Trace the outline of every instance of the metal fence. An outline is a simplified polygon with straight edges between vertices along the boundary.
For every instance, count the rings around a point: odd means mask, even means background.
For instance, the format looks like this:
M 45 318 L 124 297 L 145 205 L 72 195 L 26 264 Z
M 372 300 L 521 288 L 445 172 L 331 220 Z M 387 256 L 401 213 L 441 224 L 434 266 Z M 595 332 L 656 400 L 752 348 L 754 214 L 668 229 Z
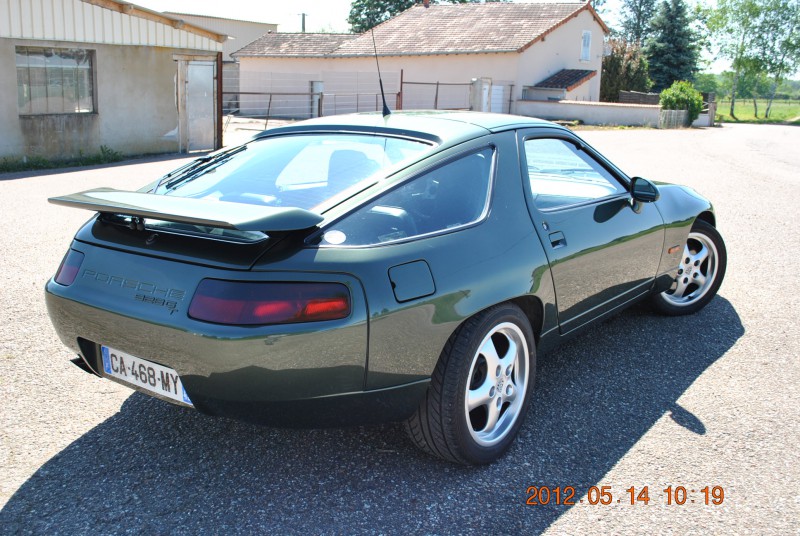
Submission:
M 295 120 L 339 114 L 382 110 L 382 101 L 376 73 L 341 73 L 337 72 L 305 73 L 240 72 L 238 68 L 224 70 L 222 99 L 224 116 L 235 116 L 259 119 L 284 119 Z M 412 110 L 423 109 L 446 110 L 468 110 L 471 106 L 472 83 L 426 82 L 404 81 L 401 72 L 384 74 L 387 104 L 393 110 Z M 514 84 L 498 83 L 492 86 L 490 109 L 496 112 L 510 112 Z
M 252 118 L 301 119 L 348 113 L 376 111 L 382 110 L 382 101 L 380 93 L 312 92 L 223 92 L 223 115 L 243 116 Z M 400 101 L 399 94 L 387 94 L 387 102 L 392 109 L 397 109 Z
M 470 108 L 470 83 L 413 82 L 409 81 L 402 81 L 400 96 L 400 105 L 402 109 L 410 110 L 417 109 L 452 110 L 465 110 Z

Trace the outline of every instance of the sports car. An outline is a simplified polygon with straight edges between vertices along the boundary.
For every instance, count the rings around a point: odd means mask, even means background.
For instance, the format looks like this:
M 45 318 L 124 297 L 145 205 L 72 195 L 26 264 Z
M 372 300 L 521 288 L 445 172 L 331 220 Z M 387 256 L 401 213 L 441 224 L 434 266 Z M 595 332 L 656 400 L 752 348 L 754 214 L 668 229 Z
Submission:
M 506 452 L 522 425 L 535 381 L 536 356 L 636 301 L 647 300 L 657 312 L 669 315 L 693 314 L 716 295 L 726 269 L 726 252 L 710 202 L 688 188 L 628 176 L 567 128 L 527 117 L 467 112 L 396 112 L 324 117 L 264 131 L 243 145 L 203 156 L 133 192 L 102 188 L 49 199 L 54 203 L 97 212 L 77 233 L 54 277 L 45 285 L 48 313 L 63 343 L 79 356 L 73 361 L 84 370 L 161 399 L 205 413 L 278 426 L 339 426 L 403 420 L 412 442 L 433 455 L 461 464 L 489 464 Z

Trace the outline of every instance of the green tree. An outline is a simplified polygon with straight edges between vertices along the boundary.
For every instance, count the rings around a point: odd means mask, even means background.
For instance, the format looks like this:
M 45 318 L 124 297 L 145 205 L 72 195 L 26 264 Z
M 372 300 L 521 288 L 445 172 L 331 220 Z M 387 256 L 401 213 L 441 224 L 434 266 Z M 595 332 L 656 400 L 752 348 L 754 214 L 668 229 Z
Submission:
M 740 97 L 752 99 L 754 110 L 754 117 L 759 118 L 758 101 L 759 98 L 764 98 L 770 91 L 770 82 L 761 62 L 751 62 L 744 65 L 739 74 L 737 91 Z
M 381 23 L 397 14 L 410 8 L 415 4 L 415 0 L 354 0 L 351 5 L 351 9 L 348 19 L 352 33 L 362 33 Z
M 785 77 L 797 70 L 800 65 L 800 0 L 765 0 L 761 17 L 757 22 L 756 45 L 761 63 L 766 74 L 772 77 L 767 107 L 765 113 L 765 118 L 769 117 L 772 103 L 778 87 Z
M 655 16 L 651 22 L 651 37 L 647 40 L 644 51 L 649 63 L 649 73 L 656 90 L 660 91 L 668 87 L 675 81 L 681 80 L 692 81 L 698 69 L 698 64 L 700 57 L 699 37 L 692 26 L 693 21 L 690 17 L 686 5 L 683 0 L 663 0 Z
M 375 26 L 408 9 L 419 1 L 414 0 L 353 0 L 348 18 L 352 33 L 362 33 L 367 31 Z M 480 3 L 481 0 L 431 0 L 431 4 L 444 3 L 454 4 L 463 3 Z M 485 0 L 490 2 L 511 1 L 509 0 Z
M 733 91 L 733 82 L 736 74 L 732 71 L 728 70 L 720 74 L 717 80 L 718 94 L 718 100 L 725 100 L 731 98 Z
M 650 23 L 656 11 L 656 0 L 622 0 L 621 17 L 620 23 L 621 27 L 620 35 L 629 42 L 640 45 L 645 42 L 650 33 Z
M 648 63 L 642 54 L 641 49 L 637 44 L 628 42 L 623 39 L 611 39 L 608 43 L 610 53 L 603 57 L 600 94 L 600 100 L 606 102 L 618 102 L 620 91 L 633 91 L 646 92 L 653 86 L 648 76 Z
M 776 96 L 780 94 L 780 98 L 785 99 L 800 99 L 800 80 L 785 80 L 781 82 L 778 88 L 778 92 Z
M 720 94 L 720 84 L 718 80 L 718 75 L 711 73 L 700 73 L 696 75 L 694 85 L 696 89 L 702 93 L 711 93 Z
M 740 78 L 745 71 L 752 71 L 754 64 L 758 61 L 757 54 L 757 22 L 761 14 L 762 9 L 759 5 L 759 0 L 718 0 L 716 9 L 712 9 L 708 19 L 708 26 L 716 43 L 721 57 L 731 60 L 732 64 L 732 78 L 730 86 L 730 95 L 731 101 L 729 115 L 736 120 L 734 111 Z

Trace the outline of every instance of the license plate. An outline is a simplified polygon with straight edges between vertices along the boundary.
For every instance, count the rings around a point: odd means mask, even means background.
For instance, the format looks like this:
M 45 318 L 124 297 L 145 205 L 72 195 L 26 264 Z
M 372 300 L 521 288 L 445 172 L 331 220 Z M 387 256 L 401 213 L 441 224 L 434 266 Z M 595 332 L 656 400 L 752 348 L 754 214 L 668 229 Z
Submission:
M 175 370 L 129 354 L 101 345 L 101 351 L 104 371 L 106 375 L 120 380 L 125 383 L 155 394 L 172 399 L 183 404 L 193 405 L 184 388 L 181 379 Z

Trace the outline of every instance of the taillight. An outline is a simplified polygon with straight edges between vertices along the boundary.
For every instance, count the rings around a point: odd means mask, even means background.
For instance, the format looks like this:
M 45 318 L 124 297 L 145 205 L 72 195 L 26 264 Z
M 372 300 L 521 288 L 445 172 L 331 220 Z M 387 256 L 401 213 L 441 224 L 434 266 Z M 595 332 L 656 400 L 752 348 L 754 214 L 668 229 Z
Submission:
M 258 282 L 237 282 L 209 279 L 204 279 L 198 286 L 189 308 L 189 316 L 195 319 L 214 323 L 234 325 L 256 325 L 298 323 L 340 319 L 350 315 L 350 295 L 347 286 L 338 283 Z
M 55 282 L 61 285 L 68 286 L 73 283 L 77 276 L 82 262 L 84 258 L 84 254 L 75 250 L 70 249 L 65 256 L 54 278 Z

